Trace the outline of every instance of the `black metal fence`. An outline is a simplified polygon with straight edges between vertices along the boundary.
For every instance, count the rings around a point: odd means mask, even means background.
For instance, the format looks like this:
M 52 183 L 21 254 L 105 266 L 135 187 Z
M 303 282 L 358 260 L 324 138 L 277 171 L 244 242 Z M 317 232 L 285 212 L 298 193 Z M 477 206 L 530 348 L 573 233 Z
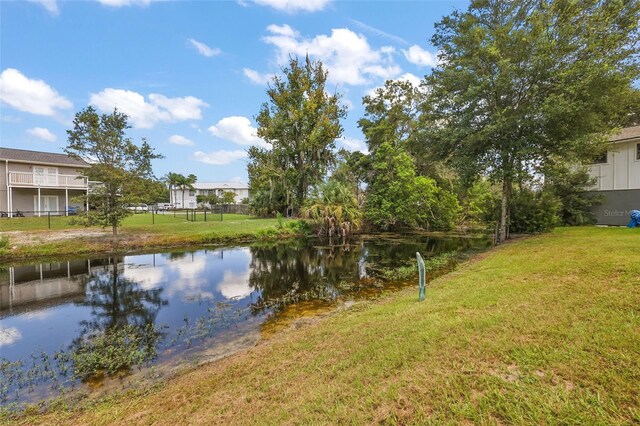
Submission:
M 214 205 L 207 209 L 154 209 L 152 205 L 148 210 L 136 210 L 132 213 L 147 215 L 151 224 L 156 224 L 156 216 L 169 216 L 178 219 L 182 219 L 186 221 L 196 222 L 223 221 L 225 214 L 236 214 L 249 215 L 249 205 L 231 205 Z M 52 228 L 52 218 L 54 227 L 61 227 L 57 223 L 62 217 L 73 216 L 84 214 L 84 210 L 72 208 L 67 211 L 24 211 L 18 210 L 10 212 L 4 211 L 0 211 L 0 217 L 9 219 L 32 218 L 38 218 L 38 222 L 42 221 L 41 227 L 45 225 L 50 229 Z

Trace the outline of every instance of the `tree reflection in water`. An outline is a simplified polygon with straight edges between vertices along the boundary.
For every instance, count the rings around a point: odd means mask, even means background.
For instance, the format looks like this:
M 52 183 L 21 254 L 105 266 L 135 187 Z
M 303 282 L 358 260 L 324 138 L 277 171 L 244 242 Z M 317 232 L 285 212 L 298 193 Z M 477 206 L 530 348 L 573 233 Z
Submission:
M 169 302 L 161 296 L 163 288 L 144 289 L 139 283 L 125 277 L 123 273 L 124 264 L 122 258 L 113 258 L 110 265 L 105 265 L 102 270 L 95 271 L 86 277 L 86 298 L 75 304 L 91 308 L 91 318 L 80 322 L 81 332 L 69 347 L 75 376 L 84 379 L 103 374 L 110 375 L 127 371 L 133 366 L 155 358 L 157 345 L 164 335 L 156 324 L 156 318 L 160 308 Z

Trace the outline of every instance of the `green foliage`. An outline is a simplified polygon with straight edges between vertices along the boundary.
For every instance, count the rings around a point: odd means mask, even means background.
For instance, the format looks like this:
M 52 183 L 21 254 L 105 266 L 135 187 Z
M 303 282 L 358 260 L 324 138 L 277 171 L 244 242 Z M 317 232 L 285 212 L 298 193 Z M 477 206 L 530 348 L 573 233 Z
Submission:
M 418 116 L 421 105 L 424 100 L 424 93 L 409 81 L 387 80 L 384 87 L 376 89 L 375 94 L 364 96 L 363 101 L 366 115 L 357 122 L 365 136 L 369 150 L 373 155 L 384 142 L 407 149 L 410 142 L 414 136 L 418 122 Z
M 496 206 L 498 205 L 499 194 L 496 189 L 492 187 L 488 180 L 481 179 L 476 181 L 462 192 L 462 212 L 463 217 L 462 221 L 472 226 L 477 226 L 490 223 L 495 223 L 497 216 Z
M 373 156 L 373 179 L 369 186 L 364 208 L 365 219 L 375 227 L 385 230 L 395 230 L 405 228 L 422 227 L 426 229 L 449 229 L 454 226 L 460 212 L 460 207 L 455 196 L 448 191 L 438 187 L 434 180 L 423 176 L 416 176 L 414 164 L 410 156 L 403 149 L 384 142 Z
M 185 209 L 185 191 L 194 189 L 193 185 L 197 180 L 197 176 L 190 174 L 187 176 L 178 173 L 170 172 L 165 175 L 164 180 L 167 185 L 169 189 L 170 195 L 170 202 L 177 206 L 178 201 L 172 198 L 175 196 L 173 189 L 181 189 L 181 198 L 180 207 Z
M 594 154 L 601 147 L 607 133 L 625 121 L 623 113 L 632 83 L 640 73 L 637 59 L 640 10 L 640 2 L 569 2 L 557 0 L 539 2 L 473 1 L 466 12 L 456 11 L 437 24 L 432 43 L 440 52 L 441 63 L 428 79 L 429 99 L 425 122 L 430 146 L 436 157 L 446 159 L 464 176 L 476 176 L 484 172 L 494 182 L 503 182 L 503 208 L 500 218 L 500 240 L 506 235 L 506 225 L 509 221 L 508 201 L 512 190 L 512 182 L 523 181 L 543 168 L 550 158 L 561 157 L 569 161 L 576 161 Z
M 156 343 L 163 334 L 154 328 L 153 324 L 142 326 L 128 324 L 121 328 L 112 328 L 103 333 L 84 340 L 71 354 L 73 369 L 73 376 L 84 380 L 100 374 L 110 376 L 128 369 L 133 366 L 142 364 L 156 358 Z
M 343 238 L 360 229 L 362 222 L 362 212 L 359 210 L 358 201 L 352 190 L 346 185 L 334 179 L 330 179 L 318 188 L 318 194 L 307 202 L 302 210 L 302 216 L 313 220 L 318 228 L 318 234 L 323 237 L 341 236 Z
M 320 183 L 335 160 L 335 139 L 340 137 L 343 130 L 339 120 L 346 116 L 346 110 L 339 105 L 339 94 L 329 95 L 326 86 L 327 73 L 320 62 L 313 62 L 307 57 L 303 63 L 294 57 L 289 60 L 289 66 L 283 69 L 284 77 L 275 76 L 267 92 L 269 102 L 263 104 L 256 118 L 258 126 L 257 135 L 270 145 L 270 149 L 253 146 L 248 151 L 249 160 L 248 171 L 252 196 L 252 210 L 257 214 L 263 216 L 278 211 L 288 216 L 298 213 L 308 196 L 310 188 Z
M 466 258 L 463 254 L 453 251 L 455 252 L 447 252 L 425 259 L 425 273 L 431 273 L 441 271 L 454 265 L 460 260 Z M 384 268 L 381 270 L 383 279 L 391 281 L 402 281 L 411 279 L 417 276 L 418 272 L 417 266 L 414 261 L 411 265 L 402 266 L 394 268 Z
M 555 195 L 548 191 L 534 191 L 527 188 L 523 188 L 514 192 L 511 202 L 511 221 L 509 227 L 511 233 L 538 233 L 550 230 L 561 223 L 558 213 L 561 207 L 561 203 Z
M 144 138 L 140 147 L 124 134 L 129 127 L 127 116 L 116 109 L 112 114 L 98 114 L 91 106 L 75 114 L 73 130 L 67 130 L 68 144 L 64 151 L 72 157 L 87 161 L 91 166 L 82 172 L 92 181 L 98 181 L 91 188 L 88 195 L 90 210 L 89 222 L 112 227 L 113 235 L 117 235 L 117 228 L 125 217 L 132 213 L 127 208 L 128 204 L 139 202 L 147 196 L 151 182 L 155 179 L 152 171 L 151 160 L 163 157 L 154 151 Z
M 223 204 L 234 204 L 235 202 L 236 195 L 234 192 L 230 191 L 225 191 L 223 194 L 222 198 L 221 200 Z
M 586 193 L 595 182 L 584 168 L 575 170 L 568 167 L 556 167 L 552 170 L 549 170 L 546 175 L 545 190 L 549 191 L 557 197 L 560 203 L 558 214 L 560 222 L 565 225 L 577 226 L 595 223 L 595 218 L 592 212 L 592 206 L 602 203 L 602 196 Z
M 369 186 L 364 207 L 365 220 L 375 227 L 385 230 L 391 230 L 403 228 L 411 228 L 417 226 L 417 209 L 413 202 L 414 198 L 415 172 L 412 160 L 408 154 L 403 150 L 384 141 L 380 146 L 373 157 L 372 164 L 375 176 Z
M 4 254 L 9 252 L 10 244 L 9 239 L 10 238 L 5 235 L 1 235 L 0 238 L 0 255 Z
M 311 227 L 307 221 L 303 220 L 291 220 L 286 223 L 285 227 L 289 229 L 294 234 L 298 235 L 307 236 L 311 234 Z

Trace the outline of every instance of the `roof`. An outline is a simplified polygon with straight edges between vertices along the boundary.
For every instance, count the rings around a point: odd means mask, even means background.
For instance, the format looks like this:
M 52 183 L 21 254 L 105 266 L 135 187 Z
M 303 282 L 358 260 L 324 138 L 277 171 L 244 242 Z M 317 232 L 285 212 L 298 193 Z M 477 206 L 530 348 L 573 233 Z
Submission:
M 232 181 L 228 182 L 209 182 L 211 183 L 201 182 L 203 183 L 197 182 L 192 185 L 196 189 L 202 190 L 217 189 L 247 189 L 249 188 L 247 184 L 240 182 L 235 182 Z
M 640 125 L 636 126 L 624 128 L 617 134 L 613 136 L 608 140 L 612 142 L 616 142 L 627 141 L 625 140 L 640 138 Z
M 43 164 L 69 165 L 79 167 L 87 167 L 90 165 L 84 161 L 73 158 L 66 154 L 54 153 L 8 148 L 0 148 L 0 160 L 7 160 L 26 163 Z

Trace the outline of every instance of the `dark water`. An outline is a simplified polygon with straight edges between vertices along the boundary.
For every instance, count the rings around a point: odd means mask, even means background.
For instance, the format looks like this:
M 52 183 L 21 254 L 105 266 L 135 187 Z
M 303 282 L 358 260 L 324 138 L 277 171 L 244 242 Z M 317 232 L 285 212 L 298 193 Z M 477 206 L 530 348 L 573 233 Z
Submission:
M 66 261 L 5 267 L 0 272 L 0 398 L 3 404 L 13 401 L 32 401 L 53 396 L 59 391 L 84 382 L 99 382 L 104 376 L 121 376 L 131 374 L 139 367 L 170 365 L 204 356 L 219 356 L 234 351 L 230 342 L 253 343 L 268 324 L 290 315 L 290 309 L 302 306 L 309 310 L 378 293 L 393 283 L 379 279 L 384 269 L 415 264 L 415 252 L 419 251 L 428 258 L 439 254 L 485 248 L 489 245 L 485 238 L 372 236 L 341 246 L 322 246 L 308 242 L 156 253 L 97 259 L 77 259 Z

